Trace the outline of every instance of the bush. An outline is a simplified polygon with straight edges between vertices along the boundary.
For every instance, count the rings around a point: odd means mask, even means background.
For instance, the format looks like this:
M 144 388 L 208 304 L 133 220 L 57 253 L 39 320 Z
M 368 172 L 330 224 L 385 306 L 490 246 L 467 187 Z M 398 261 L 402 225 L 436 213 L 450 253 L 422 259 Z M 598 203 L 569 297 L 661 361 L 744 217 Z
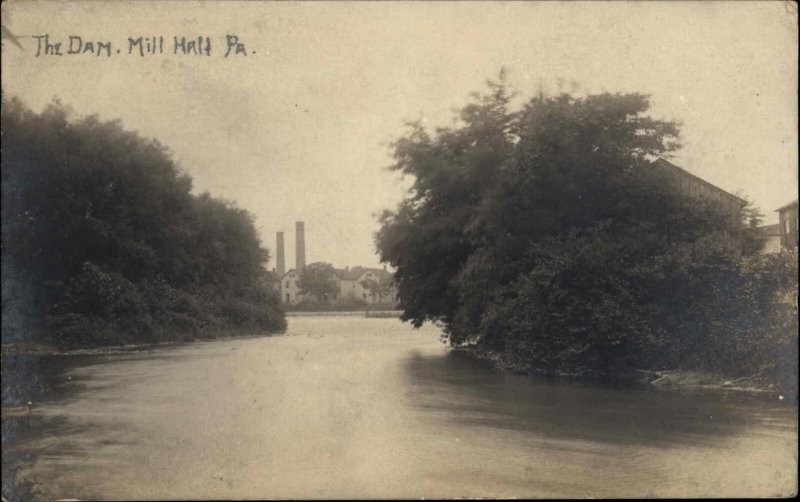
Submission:
M 109 345 L 119 345 L 129 343 L 134 340 L 120 330 L 118 326 L 107 320 L 91 316 L 70 313 L 51 318 L 52 332 L 50 341 L 59 348 L 94 347 Z
M 758 373 L 765 373 L 786 385 L 796 386 L 798 374 L 798 265 L 797 250 L 777 254 L 757 255 L 743 258 L 704 274 L 697 274 L 707 282 L 697 288 L 692 297 L 696 306 L 693 310 L 694 336 L 703 339 L 699 352 L 701 356 L 696 363 L 701 368 L 736 374 L 740 376 Z
M 481 334 L 481 346 L 502 352 L 515 367 L 529 371 L 618 375 L 636 368 L 649 366 L 658 357 L 663 346 L 662 333 L 651 320 L 652 307 L 646 303 L 641 281 L 631 275 L 630 263 L 625 266 L 613 262 L 618 250 L 608 239 L 608 230 L 580 234 L 574 233 L 562 238 L 549 240 L 536 248 L 537 259 L 529 271 L 503 288 L 497 289 L 480 318 L 476 332 Z M 457 331 L 465 328 L 456 324 Z

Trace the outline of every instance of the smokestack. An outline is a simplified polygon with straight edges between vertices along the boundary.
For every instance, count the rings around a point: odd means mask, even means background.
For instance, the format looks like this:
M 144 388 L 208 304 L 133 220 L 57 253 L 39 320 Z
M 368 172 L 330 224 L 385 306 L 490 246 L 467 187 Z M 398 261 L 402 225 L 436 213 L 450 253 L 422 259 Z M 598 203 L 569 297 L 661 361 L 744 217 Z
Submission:
M 284 232 L 277 232 L 276 237 L 276 256 L 277 274 L 280 279 L 285 273 L 284 243 Z
M 298 221 L 296 224 L 296 267 L 298 271 L 305 269 L 305 243 L 304 226 L 304 222 Z

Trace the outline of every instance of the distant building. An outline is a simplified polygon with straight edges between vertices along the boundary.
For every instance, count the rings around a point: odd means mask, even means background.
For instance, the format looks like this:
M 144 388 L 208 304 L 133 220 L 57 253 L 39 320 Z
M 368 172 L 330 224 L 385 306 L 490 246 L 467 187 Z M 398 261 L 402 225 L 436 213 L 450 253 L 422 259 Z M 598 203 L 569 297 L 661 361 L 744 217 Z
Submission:
M 735 226 L 741 227 L 743 223 L 742 209 L 747 205 L 747 201 L 720 188 L 698 177 L 682 168 L 663 159 L 659 158 L 651 164 L 667 176 L 667 180 L 683 195 L 693 199 L 714 202 L 725 214 L 729 215 L 731 224 Z
M 764 244 L 761 253 L 776 253 L 780 252 L 782 248 L 781 239 L 780 224 L 765 225 L 757 228 L 761 236 L 764 240 Z
M 785 249 L 794 249 L 798 247 L 798 201 L 797 199 L 792 202 L 781 207 L 776 210 L 779 214 L 780 238 L 781 246 Z
M 282 276 L 278 282 L 278 286 L 280 293 L 282 302 L 288 304 L 293 304 L 302 300 L 303 296 L 300 292 L 299 282 L 300 276 L 299 272 L 295 269 L 291 269 Z
M 379 303 L 394 302 L 396 298 L 396 291 L 393 286 L 393 275 L 385 269 L 358 267 L 340 269 L 334 269 L 334 277 L 338 286 L 338 293 L 334 295 L 334 299 L 341 298 L 355 298 L 360 299 L 370 304 Z M 285 271 L 284 232 L 276 232 L 276 253 L 277 269 L 273 269 L 269 281 L 280 294 L 281 301 L 286 304 L 295 304 L 303 300 L 303 295 L 300 291 L 300 275 L 305 266 L 305 227 L 303 222 L 296 222 L 296 247 L 295 268 Z
M 396 292 L 391 285 L 393 281 L 393 275 L 384 268 L 382 269 L 358 267 L 334 270 L 339 283 L 339 288 L 340 292 L 338 298 L 359 298 L 371 304 L 376 303 L 391 302 L 395 300 Z M 370 283 L 379 286 L 376 288 L 369 288 Z
M 741 250 L 741 241 L 737 231 L 732 235 L 728 228 L 742 229 L 744 221 L 743 209 L 747 205 L 747 201 L 716 186 L 702 179 L 680 167 L 660 158 L 652 162 L 652 166 L 659 170 L 661 174 L 665 175 L 665 182 L 673 187 L 681 195 L 688 198 L 713 204 L 728 220 L 730 227 L 717 232 L 711 232 L 709 236 L 724 243 L 737 252 Z
M 334 269 L 334 277 L 338 286 L 338 293 L 334 295 L 333 299 L 360 299 L 369 304 L 394 302 L 396 298 L 396 291 L 393 285 L 393 274 L 384 269 L 357 267 L 352 268 Z M 294 268 L 287 272 L 274 283 L 276 288 L 280 293 L 281 301 L 286 304 L 295 304 L 303 300 L 304 296 L 300 290 L 300 272 Z

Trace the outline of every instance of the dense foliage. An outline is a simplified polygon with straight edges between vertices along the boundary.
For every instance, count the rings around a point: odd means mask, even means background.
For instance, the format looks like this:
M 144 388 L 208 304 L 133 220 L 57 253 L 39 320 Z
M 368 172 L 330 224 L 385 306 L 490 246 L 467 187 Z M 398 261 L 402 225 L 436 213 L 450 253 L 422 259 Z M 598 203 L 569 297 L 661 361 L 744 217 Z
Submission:
M 216 336 L 231 329 L 276 332 L 286 328 L 277 293 L 269 287 L 264 265 L 269 255 L 260 245 L 249 213 L 208 195 L 192 196 L 191 179 L 178 168 L 162 145 L 124 130 L 117 122 L 102 122 L 93 117 L 72 121 L 64 107 L 56 103 L 36 115 L 15 99 L 3 103 L 2 216 L 3 267 L 3 339 L 37 339 L 68 347 L 154 341 L 197 336 Z
M 427 320 L 441 323 L 451 344 L 472 344 L 500 355 L 517 368 L 553 373 L 618 374 L 636 368 L 676 366 L 745 371 L 767 363 L 767 356 L 757 358 L 736 343 L 763 344 L 763 351 L 775 350 L 775 337 L 796 346 L 796 333 L 772 330 L 769 336 L 761 329 L 769 324 L 774 297 L 785 283 L 777 279 L 788 265 L 768 279 L 753 272 L 741 259 L 737 249 L 747 235 L 714 205 L 691 200 L 671 190 L 662 173 L 652 168 L 651 160 L 677 149 L 678 125 L 646 117 L 648 98 L 640 94 L 538 97 L 527 102 L 518 112 L 509 110 L 510 97 L 503 83 L 490 82 L 490 91 L 461 110 L 459 125 L 430 133 L 418 123 L 395 144 L 395 170 L 414 178 L 412 188 L 396 210 L 384 212 L 376 241 L 382 260 L 394 266 L 403 318 L 418 326 Z M 756 290 L 748 296 L 740 294 L 743 282 Z M 738 309 L 739 317 L 726 315 Z
M 335 297 L 339 293 L 339 288 L 334 269 L 332 265 L 322 262 L 318 262 L 307 265 L 299 274 L 299 285 L 300 293 L 308 297 L 313 297 L 318 302 L 324 302 Z
M 376 279 L 368 278 L 361 281 L 360 285 L 368 291 L 372 301 L 392 305 L 396 300 L 396 286 L 392 275 L 388 275 L 380 280 Z

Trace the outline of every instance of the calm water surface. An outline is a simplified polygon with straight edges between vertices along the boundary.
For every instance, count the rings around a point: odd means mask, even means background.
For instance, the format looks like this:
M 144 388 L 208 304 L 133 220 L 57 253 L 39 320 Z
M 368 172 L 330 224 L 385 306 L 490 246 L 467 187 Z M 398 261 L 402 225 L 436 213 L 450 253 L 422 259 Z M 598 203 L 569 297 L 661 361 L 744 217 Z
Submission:
M 791 494 L 797 485 L 797 408 L 738 393 L 708 393 L 622 389 L 499 374 L 441 345 L 434 326 L 415 331 L 397 320 L 342 317 L 292 317 L 287 336 L 194 343 L 145 354 L 78 358 L 51 372 L 62 388 L 59 397 L 35 405 L 33 426 L 21 435 L 16 451 L 30 456 L 21 473 L 45 498 L 112 499 L 215 498 L 333 498 L 761 496 Z

